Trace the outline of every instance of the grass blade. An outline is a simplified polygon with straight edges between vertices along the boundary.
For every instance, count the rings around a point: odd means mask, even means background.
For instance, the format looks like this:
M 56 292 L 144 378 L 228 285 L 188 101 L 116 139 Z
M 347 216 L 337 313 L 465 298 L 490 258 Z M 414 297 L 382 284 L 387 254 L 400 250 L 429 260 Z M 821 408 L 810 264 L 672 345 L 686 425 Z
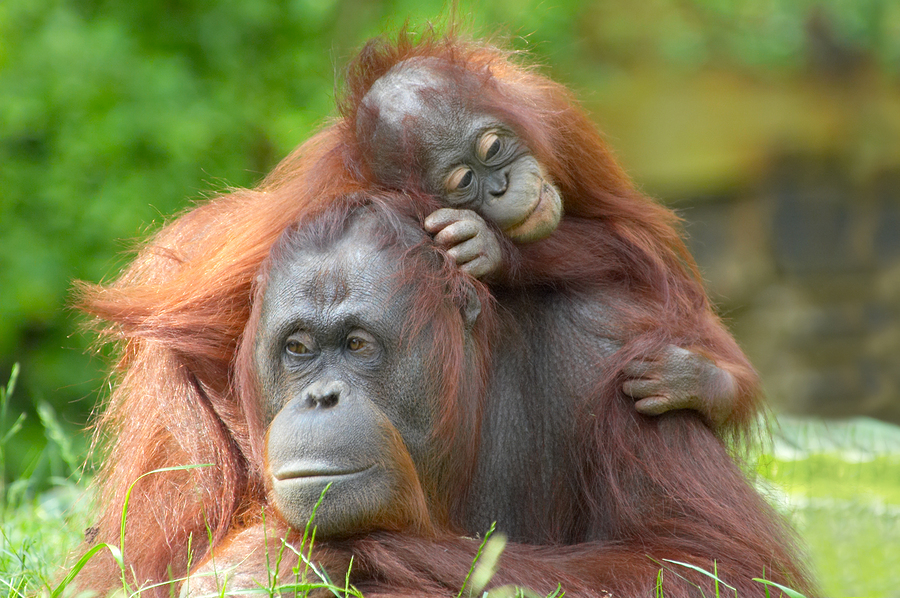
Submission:
M 753 581 L 759 582 L 767 586 L 772 586 L 777 588 L 790 598 L 807 598 L 804 594 L 775 582 L 759 578 L 753 578 Z
M 702 574 L 714 580 L 717 584 L 721 584 L 730 589 L 736 593 L 737 589 L 723 581 L 715 574 L 705 570 L 702 568 L 688 563 L 667 559 L 663 559 L 664 561 L 690 569 Z
M 51 593 L 51 598 L 58 598 L 87 563 L 102 549 L 108 549 L 119 566 L 124 568 L 124 564 L 122 555 L 118 548 L 109 544 L 103 543 L 94 546 L 81 557 L 61 582 Z

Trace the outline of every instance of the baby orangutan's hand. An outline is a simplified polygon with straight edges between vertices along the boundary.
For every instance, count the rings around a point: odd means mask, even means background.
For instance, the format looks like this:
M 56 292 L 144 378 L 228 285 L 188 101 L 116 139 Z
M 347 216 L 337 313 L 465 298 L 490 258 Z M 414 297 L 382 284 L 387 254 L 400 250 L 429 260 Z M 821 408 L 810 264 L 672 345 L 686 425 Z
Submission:
M 435 241 L 440 245 L 445 247 L 460 269 L 475 278 L 481 278 L 498 270 L 502 261 L 502 252 L 496 234 L 478 214 L 471 210 L 461 209 L 442 208 L 429 215 L 425 221 L 425 230 L 435 235 Z

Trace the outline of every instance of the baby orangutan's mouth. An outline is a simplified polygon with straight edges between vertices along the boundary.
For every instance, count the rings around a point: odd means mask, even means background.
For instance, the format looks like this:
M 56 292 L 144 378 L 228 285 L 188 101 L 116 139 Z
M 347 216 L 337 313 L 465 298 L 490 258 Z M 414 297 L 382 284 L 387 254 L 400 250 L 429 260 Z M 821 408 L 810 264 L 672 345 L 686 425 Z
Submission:
M 561 199 L 556 188 L 545 180 L 539 179 L 540 189 L 535 202 L 522 221 L 504 230 L 505 234 L 515 241 L 525 243 L 536 241 L 547 237 L 557 228 L 561 215 Z

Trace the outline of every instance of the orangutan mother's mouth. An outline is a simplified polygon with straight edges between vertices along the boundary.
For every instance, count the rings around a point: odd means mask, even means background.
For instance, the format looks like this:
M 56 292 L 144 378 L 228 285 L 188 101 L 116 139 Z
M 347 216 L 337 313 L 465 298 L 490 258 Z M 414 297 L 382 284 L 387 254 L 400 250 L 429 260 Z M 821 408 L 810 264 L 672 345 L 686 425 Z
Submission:
M 286 466 L 273 473 L 273 477 L 278 481 L 283 481 L 297 479 L 328 478 L 336 478 L 357 475 L 365 472 L 374 467 L 374 465 L 346 467 L 323 464 L 296 463 Z

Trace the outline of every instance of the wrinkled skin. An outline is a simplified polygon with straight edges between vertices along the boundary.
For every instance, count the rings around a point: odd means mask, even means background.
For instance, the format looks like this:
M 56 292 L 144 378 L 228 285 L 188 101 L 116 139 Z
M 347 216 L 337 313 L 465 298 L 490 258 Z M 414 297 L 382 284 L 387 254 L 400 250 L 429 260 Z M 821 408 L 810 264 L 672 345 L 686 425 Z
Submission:
M 461 269 L 476 278 L 489 279 L 503 269 L 503 255 L 498 235 L 505 235 L 517 244 L 542 241 L 556 230 L 562 216 L 562 197 L 546 176 L 543 168 L 518 136 L 503 123 L 490 115 L 474 113 L 456 91 L 455 83 L 439 70 L 440 63 L 429 59 L 417 59 L 398 64 L 373 84 L 364 98 L 357 117 L 357 132 L 370 150 L 365 155 L 379 183 L 399 188 L 417 181 L 411 180 L 407 165 L 413 163 L 421 167 L 417 182 L 447 206 L 431 213 L 423 223 L 439 245 L 445 247 Z M 644 415 L 657 415 L 677 409 L 699 410 L 713 426 L 727 420 L 737 396 L 734 378 L 702 355 L 671 345 L 652 359 L 636 361 L 623 370 L 628 379 L 621 390 L 636 401 L 635 408 Z
M 623 392 L 637 401 L 635 407 L 638 412 L 647 415 L 658 415 L 674 409 L 692 409 L 705 414 L 714 425 L 724 422 L 730 414 L 728 402 L 721 399 L 735 396 L 736 391 L 733 377 L 715 365 L 712 361 L 701 355 L 671 344 L 653 359 L 631 361 L 623 368 L 628 379 L 623 384 Z
M 427 217 L 424 224 L 426 230 L 435 234 L 435 240 L 438 244 L 447 248 L 448 253 L 456 262 L 463 271 L 476 278 L 482 278 L 498 270 L 502 263 L 502 251 L 496 234 L 478 214 L 471 210 L 444 208 L 434 212 Z

